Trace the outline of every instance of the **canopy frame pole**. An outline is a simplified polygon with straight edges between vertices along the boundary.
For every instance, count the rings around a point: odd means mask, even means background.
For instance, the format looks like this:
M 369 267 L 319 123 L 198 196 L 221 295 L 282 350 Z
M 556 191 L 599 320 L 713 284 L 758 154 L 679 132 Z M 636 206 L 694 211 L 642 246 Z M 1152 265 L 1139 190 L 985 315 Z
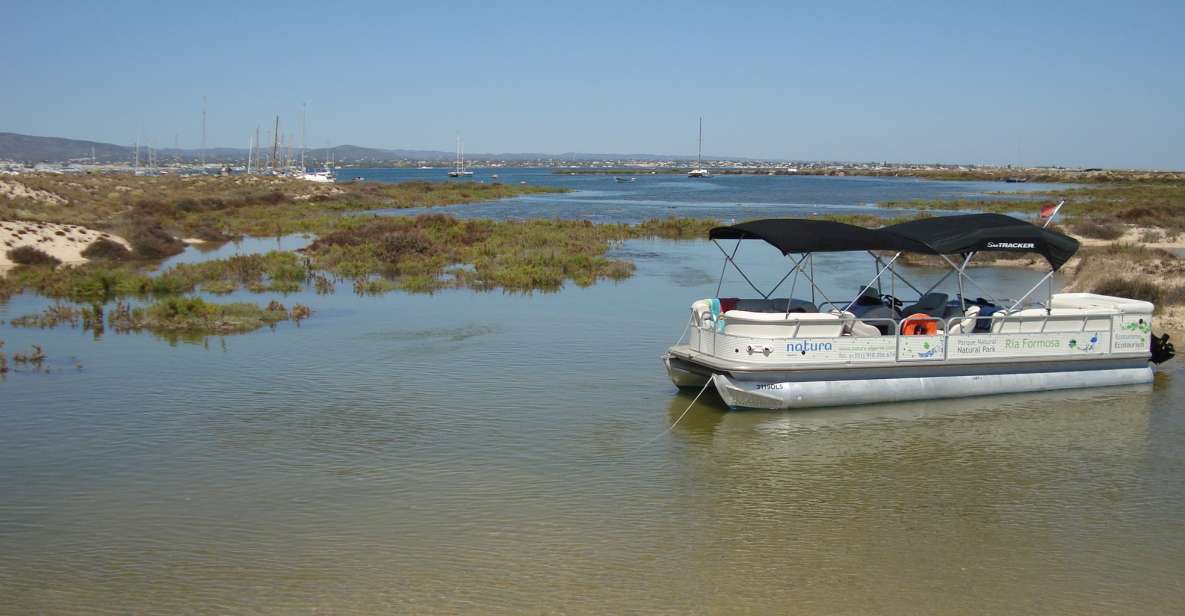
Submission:
M 771 290 L 768 294 L 763 295 L 763 299 L 767 299 L 775 293 L 776 291 L 787 278 L 789 278 L 792 273 L 796 273 L 792 266 L 783 277 Z M 789 307 L 788 310 L 789 313 Z
M 1041 227 L 1042 229 L 1047 228 L 1054 218 L 1058 214 L 1065 203 L 1065 200 L 1061 200 L 1054 209 Z
M 894 284 L 890 294 L 895 296 L 895 280 L 898 278 L 915 292 L 919 293 L 919 297 L 924 294 L 907 279 L 890 266 L 889 270 L 892 275 L 890 279 Z M 867 251 L 867 253 L 875 259 L 880 259 L 872 250 Z M 902 255 L 905 251 L 897 253 Z
M 810 272 L 808 276 L 808 279 L 812 287 L 812 299 L 811 303 L 817 306 L 817 303 L 815 293 L 817 287 L 814 282 L 814 268 L 813 266 L 814 262 L 813 253 L 807 253 L 810 257 L 809 262 Z M 831 301 L 824 295 L 823 295 L 825 299 L 829 302 Z M 822 294 L 821 289 L 818 293 Z
M 722 264 L 722 268 L 715 297 L 719 297 L 724 277 L 728 263 L 731 258 L 720 246 L 715 239 L 711 241 L 724 253 L 726 258 L 724 263 Z M 734 256 L 739 249 L 740 244 L 742 240 L 738 239 L 732 255 Z
M 879 270 L 871 281 L 860 290 L 857 296 L 842 309 L 841 312 L 847 312 L 850 307 L 855 304 L 862 295 L 877 282 L 886 269 L 890 268 L 892 265 L 903 252 L 898 251 L 888 262 L 888 263 Z M 877 258 L 877 262 L 879 263 L 879 258 Z
M 754 284 L 735 262 L 732 256 L 729 256 L 728 253 L 713 240 L 713 242 L 722 253 L 726 255 L 725 269 L 730 262 L 736 270 L 737 270 L 748 284 L 760 295 L 765 296 L 761 290 Z M 719 285 L 718 283 L 717 298 L 719 295 L 719 290 L 722 285 L 723 279 L 723 273 L 722 273 Z M 739 245 L 742 240 L 738 240 L 737 249 Z M 735 248 L 733 254 L 734 256 L 736 252 Z
M 973 278 L 964 274 L 965 279 L 980 292 L 984 294 L 984 296 L 994 304 L 997 304 L 998 300 L 976 283 Z M 938 255 L 943 258 L 953 268 L 958 269 L 958 266 L 950 259 L 945 255 Z M 1028 293 L 1031 294 L 1032 290 Z
M 966 303 L 964 289 L 964 282 L 965 270 L 971 259 L 976 253 L 975 251 L 971 251 L 964 258 L 962 265 L 959 269 L 958 285 L 961 310 L 964 315 L 966 312 Z
M 939 286 L 953 274 L 957 271 L 953 269 L 948 271 L 936 282 L 932 286 L 928 288 L 926 292 L 921 294 L 922 296 L 931 292 Z
M 1044 283 L 1051 278 L 1057 270 L 1051 270 L 1028 291 L 1009 308 L 1008 311 L 1010 313 L 1015 309 Z
M 816 304 L 814 300 L 815 296 L 814 294 L 816 290 L 829 304 L 836 306 L 816 284 L 812 276 L 805 271 L 803 271 L 804 276 L 812 288 L 812 304 Z M 794 266 L 801 271 L 801 260 L 798 265 Z M 814 253 L 807 253 L 807 255 L 811 255 Z
M 788 296 L 787 310 L 786 315 L 789 315 L 792 307 L 793 297 L 797 282 L 798 274 L 797 265 L 801 264 L 802 260 L 806 258 L 805 253 L 802 258 L 798 261 L 792 269 L 794 276 Z

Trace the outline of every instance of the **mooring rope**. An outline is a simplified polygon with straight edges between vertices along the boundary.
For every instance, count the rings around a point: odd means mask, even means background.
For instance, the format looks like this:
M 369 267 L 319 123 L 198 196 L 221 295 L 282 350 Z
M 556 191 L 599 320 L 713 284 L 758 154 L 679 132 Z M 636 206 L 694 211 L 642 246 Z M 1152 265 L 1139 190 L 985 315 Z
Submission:
M 647 441 L 643 443 L 643 446 L 653 443 L 654 441 L 672 431 L 681 421 L 691 409 L 702 395 L 713 382 L 710 376 L 703 387 L 693 399 L 689 405 L 677 419 L 667 428 L 662 432 L 656 435 Z
M 687 334 L 690 328 L 692 321 L 690 317 L 686 323 L 684 329 L 676 341 L 675 345 L 679 345 Z

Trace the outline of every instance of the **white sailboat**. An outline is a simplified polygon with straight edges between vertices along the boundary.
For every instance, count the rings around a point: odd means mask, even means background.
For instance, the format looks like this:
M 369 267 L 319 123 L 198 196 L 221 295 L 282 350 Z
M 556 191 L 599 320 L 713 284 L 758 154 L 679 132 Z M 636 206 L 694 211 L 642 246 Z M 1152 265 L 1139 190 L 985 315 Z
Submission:
M 458 134 L 457 141 L 457 157 L 455 169 L 448 172 L 448 177 L 468 177 L 473 176 L 473 172 L 466 169 L 463 154 L 463 145 L 461 139 Z
M 707 178 L 711 176 L 710 172 L 702 166 L 702 117 L 699 118 L 699 130 L 698 147 L 696 168 L 688 172 L 688 178 Z

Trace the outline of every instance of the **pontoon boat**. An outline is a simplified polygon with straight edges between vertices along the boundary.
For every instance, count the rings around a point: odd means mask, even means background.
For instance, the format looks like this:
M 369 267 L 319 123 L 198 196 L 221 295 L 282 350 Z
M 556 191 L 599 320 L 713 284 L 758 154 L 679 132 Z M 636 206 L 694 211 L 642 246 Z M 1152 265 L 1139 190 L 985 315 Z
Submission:
M 708 236 L 724 255 L 726 269 L 731 265 L 760 296 L 753 298 L 718 297 L 694 301 L 685 336 L 662 357 L 672 381 L 682 389 L 714 386 L 729 407 L 774 408 L 815 407 L 1150 383 L 1153 364 L 1173 357 L 1167 336 L 1152 336 L 1152 303 L 1089 293 L 1052 293 L 1051 277 L 1079 248 L 1076 239 L 1005 215 L 973 214 L 922 219 L 871 229 L 823 220 L 767 219 L 714 228 Z M 1049 264 L 1049 272 L 1017 300 L 998 300 L 981 291 L 966 272 L 971 259 L 982 250 L 1041 254 Z M 814 253 L 866 251 L 875 265 L 875 276 L 852 298 L 830 297 L 812 278 Z M 765 241 L 790 259 L 791 269 L 768 293 L 759 290 L 733 259 L 745 240 Z M 925 290 L 905 279 L 893 266 L 904 253 L 936 255 L 952 268 L 947 275 Z M 892 295 L 899 283 L 917 296 L 903 301 Z M 788 297 L 775 298 L 776 290 L 793 276 Z M 1026 303 L 1044 284 L 1049 286 L 1043 301 Z M 949 293 L 937 289 L 954 275 L 956 288 Z M 812 299 L 794 298 L 795 289 L 804 289 Z M 967 285 L 974 285 L 982 296 L 967 295 Z M 719 242 L 737 240 L 730 253 Z

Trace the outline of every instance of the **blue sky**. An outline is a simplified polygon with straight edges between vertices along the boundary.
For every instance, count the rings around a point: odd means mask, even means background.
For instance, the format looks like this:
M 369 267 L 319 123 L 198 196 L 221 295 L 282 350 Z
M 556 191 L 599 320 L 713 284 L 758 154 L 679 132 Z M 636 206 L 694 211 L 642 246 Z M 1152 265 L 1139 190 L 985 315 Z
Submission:
M 199 144 L 201 97 L 209 97 L 209 144 L 244 147 L 257 124 L 266 128 L 278 112 L 287 132 L 297 130 L 302 100 L 308 103 L 308 142 L 450 150 L 458 130 L 472 152 L 589 152 L 695 154 L 696 117 L 704 115 L 706 154 L 781 158 L 1046 164 L 1185 169 L 1185 3 L 1100 2 L 903 4 L 882 2 L 806 3 L 587 2 L 249 3 L 38 3 L 3 0 L 0 45 L 0 130 L 131 144 L 138 134 L 159 146 Z

